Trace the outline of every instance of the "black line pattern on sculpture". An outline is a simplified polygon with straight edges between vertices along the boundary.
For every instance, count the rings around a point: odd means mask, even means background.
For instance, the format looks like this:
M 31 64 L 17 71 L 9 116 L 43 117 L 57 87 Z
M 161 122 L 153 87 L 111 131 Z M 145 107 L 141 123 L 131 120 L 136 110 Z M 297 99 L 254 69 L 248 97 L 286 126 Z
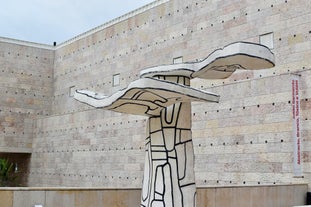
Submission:
M 165 88 L 151 87 L 142 86 L 144 87 L 134 87 L 128 90 L 124 89 L 119 92 L 124 92 L 117 100 L 113 100 L 109 105 L 105 106 L 105 108 L 119 112 L 118 109 L 122 106 L 129 104 L 129 105 L 133 104 L 139 107 L 140 106 L 147 108 L 144 113 L 149 116 L 153 116 L 156 115 L 152 113 L 148 113 L 149 111 L 153 111 L 164 108 L 166 103 L 170 100 L 151 91 L 157 91 L 165 93 L 169 93 L 178 94 L 181 96 L 192 98 L 198 101 L 206 101 L 206 100 L 196 96 L 190 94 L 186 94 L 181 92 L 177 92 L 174 90 L 170 90 L 169 86 Z M 138 90 L 134 95 L 137 99 L 143 94 L 139 93 L 142 92 L 153 94 L 155 97 L 159 98 L 152 101 L 143 99 L 144 100 L 134 99 L 130 99 L 134 97 L 125 97 L 133 91 Z M 197 92 L 202 93 L 202 91 L 183 85 L 179 84 L 169 81 L 161 80 L 157 80 L 157 81 L 167 85 L 174 86 L 174 85 L 180 88 L 184 88 L 192 91 L 193 92 Z M 113 97 L 111 96 L 106 96 L 100 98 L 82 91 L 77 90 L 76 93 L 81 94 L 90 98 L 98 101 Z M 209 93 L 208 96 L 217 98 L 212 102 L 219 102 L 215 100 L 220 97 L 215 94 Z M 178 97 L 174 98 L 172 97 L 174 101 L 181 101 Z M 116 103 L 121 101 L 122 99 L 125 103 L 117 104 Z M 151 109 L 152 104 L 153 107 L 157 106 L 159 108 Z M 151 80 L 155 80 L 152 78 L 144 78 Z M 86 104 L 92 105 L 86 102 Z M 123 113 L 127 111 L 122 111 Z M 97 107 L 100 108 L 102 107 Z
M 148 148 L 151 154 L 151 166 L 155 167 L 155 169 L 150 171 L 151 175 L 149 177 L 155 180 L 149 180 L 148 191 L 151 195 L 149 193 L 148 199 L 142 198 L 142 206 L 150 206 L 161 203 L 161 206 L 173 206 L 190 207 L 195 202 L 186 203 L 184 196 L 185 196 L 184 190 L 188 188 L 192 188 L 193 196 L 189 196 L 193 199 L 195 196 L 195 192 L 194 177 L 186 182 L 184 182 L 189 174 L 188 170 L 192 170 L 190 165 L 188 167 L 188 156 L 193 156 L 193 154 L 187 154 L 187 148 L 192 149 L 192 141 L 191 137 L 181 137 L 190 135 L 191 136 L 190 128 L 180 127 L 178 125 L 178 119 L 183 118 L 180 114 L 182 110 L 187 110 L 190 108 L 184 108 L 186 103 L 177 103 L 162 110 L 160 116 L 150 118 L 153 119 L 157 119 L 160 126 L 151 126 L 149 123 L 149 127 L 150 140 L 148 140 Z M 187 115 L 191 116 L 190 110 Z M 176 187 L 174 183 L 179 183 Z M 189 131 L 190 133 L 180 133 L 185 132 Z M 169 201 L 175 201 L 168 204 Z M 184 112 L 182 116 L 186 116 Z M 153 127 L 158 129 L 153 129 Z

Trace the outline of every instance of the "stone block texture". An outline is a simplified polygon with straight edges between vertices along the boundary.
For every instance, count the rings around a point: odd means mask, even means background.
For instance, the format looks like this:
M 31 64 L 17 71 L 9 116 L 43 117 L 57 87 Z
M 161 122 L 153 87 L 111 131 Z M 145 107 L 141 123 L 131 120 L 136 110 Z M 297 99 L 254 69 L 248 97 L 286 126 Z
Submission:
M 7 207 L 15 207 L 41 205 L 45 207 L 83 207 L 87 206 L 116 207 L 124 206 L 129 207 L 136 207 L 140 205 L 141 189 L 114 189 L 92 188 L 57 188 L 4 188 L 0 189 L 0 197 L 1 201 L 0 206 Z M 219 187 L 201 188 L 197 189 L 197 196 L 196 207 L 221 207 L 225 206 L 232 207 L 240 206 L 245 207 L 252 206 L 256 207 L 265 206 L 281 207 L 292 206 L 302 206 L 305 202 L 305 196 L 307 189 L 307 185 L 297 185 L 294 184 L 290 185 L 262 186 L 255 186 L 247 187 L 243 186 L 237 187 L 231 187 L 217 188 Z
M 53 92 L 53 72 L 54 52 L 46 49 L 28 46 L 9 43 L 0 40 L 0 112 L 0 152 L 23 152 L 27 153 L 32 151 L 33 129 L 36 117 L 45 116 L 50 115 L 50 111 Z
M 127 86 L 131 82 L 139 78 L 139 72 L 148 67 L 164 64 L 171 64 L 174 58 L 182 56 L 184 62 L 205 58 L 207 54 L 232 42 L 247 41 L 258 43 L 261 35 L 273 33 L 273 51 L 276 58 L 276 67 L 268 70 L 246 71 L 236 71 L 230 78 L 222 80 L 192 80 L 191 85 L 196 88 L 218 93 L 221 97 L 219 103 L 197 103 L 192 105 L 192 122 L 195 159 L 195 173 L 197 186 L 202 187 L 263 186 L 269 185 L 311 183 L 311 87 L 310 83 L 311 71 L 311 2 L 307 0 L 267 0 L 263 1 L 237 0 L 230 1 L 218 0 L 213 1 L 203 0 L 193 1 L 171 0 L 111 25 L 94 30 L 54 47 L 28 45 L 23 42 L 1 40 L 0 47 L 0 82 L 2 88 L 0 103 L 0 149 L 9 151 L 31 149 L 32 153 L 28 176 L 29 186 L 99 186 L 113 188 L 140 188 L 142 181 L 145 145 L 146 119 L 136 116 L 95 109 L 75 101 L 71 93 L 76 89 L 87 89 L 104 93 L 108 95 Z M 293 177 L 293 158 L 291 77 L 298 76 L 300 81 L 301 122 L 303 177 Z M 120 74 L 120 83 L 114 86 L 113 79 L 114 74 Z

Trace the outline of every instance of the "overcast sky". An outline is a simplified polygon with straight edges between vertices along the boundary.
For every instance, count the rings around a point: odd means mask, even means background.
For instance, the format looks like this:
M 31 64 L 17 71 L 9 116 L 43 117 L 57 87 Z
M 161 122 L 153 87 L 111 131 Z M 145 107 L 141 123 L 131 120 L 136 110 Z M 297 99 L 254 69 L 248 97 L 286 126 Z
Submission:
M 39 43 L 42 43 L 52 45 L 54 41 L 58 43 L 63 42 L 104 23 L 154 1 L 155 0 L 69 0 L 0 0 L 0 36 Z

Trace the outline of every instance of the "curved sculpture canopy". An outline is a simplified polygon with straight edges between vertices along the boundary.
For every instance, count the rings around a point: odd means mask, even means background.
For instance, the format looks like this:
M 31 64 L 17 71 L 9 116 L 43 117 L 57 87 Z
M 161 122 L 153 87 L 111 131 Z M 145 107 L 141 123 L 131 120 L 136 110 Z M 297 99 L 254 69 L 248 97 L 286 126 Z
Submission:
M 217 49 L 201 61 L 177 64 L 165 65 L 153 67 L 141 71 L 141 77 L 152 77 L 156 75 L 162 75 L 166 76 L 175 75 L 180 75 L 192 78 L 213 79 L 221 79 L 228 78 L 234 72 L 238 69 L 245 69 L 252 70 L 265 69 L 274 67 L 274 54 L 265 46 L 253 43 L 247 42 L 237 42 L 230 44 L 221 49 Z
M 223 48 L 214 51 L 202 61 L 178 64 L 163 65 L 145 69 L 141 73 L 141 78 L 133 82 L 126 88 L 117 92 L 110 96 L 106 96 L 101 94 L 85 90 L 80 90 L 76 91 L 74 98 L 81 102 L 83 102 L 97 108 L 102 108 L 124 113 L 128 113 L 137 115 L 154 116 L 159 114 L 162 109 L 177 102 L 189 102 L 194 101 L 215 102 L 219 102 L 219 96 L 215 94 L 200 90 L 195 89 L 188 86 L 167 80 L 160 80 L 155 76 L 179 76 L 192 78 L 215 79 L 221 79 L 229 77 L 232 73 L 238 69 L 259 69 L 270 68 L 274 66 L 274 56 L 268 48 L 262 45 L 244 42 L 238 42 L 227 45 Z
M 205 101 L 210 102 L 218 102 L 219 96 L 215 94 L 202 91 L 186 86 L 167 81 L 148 78 L 142 78 L 130 83 L 126 89 L 119 91 L 108 97 L 90 91 L 80 90 L 75 93 L 75 98 L 92 106 L 98 108 L 103 108 L 122 113 L 128 113 L 137 115 L 154 116 L 158 115 L 162 109 L 171 105 L 177 102 Z

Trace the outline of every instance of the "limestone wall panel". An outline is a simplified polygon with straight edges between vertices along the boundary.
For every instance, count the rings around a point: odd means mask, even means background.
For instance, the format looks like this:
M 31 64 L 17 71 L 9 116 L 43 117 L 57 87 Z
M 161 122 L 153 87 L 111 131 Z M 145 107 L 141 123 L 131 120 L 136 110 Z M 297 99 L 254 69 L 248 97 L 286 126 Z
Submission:
M 203 58 L 216 49 L 235 41 L 252 41 L 258 43 L 260 35 L 273 32 L 274 46 L 272 50 L 276 57 L 276 68 L 269 70 L 247 71 L 238 71 L 226 80 L 192 80 L 192 87 L 221 94 L 220 104 L 193 103 L 192 107 L 193 129 L 197 183 L 201 186 L 217 186 L 278 184 L 299 183 L 308 182 L 310 169 L 307 153 L 310 140 L 309 134 L 310 106 L 310 43 L 310 4 L 308 0 L 277 1 L 271 0 L 257 2 L 251 1 L 183 1 L 177 0 L 166 3 L 66 45 L 60 46 L 55 50 L 54 89 L 52 100 L 44 102 L 44 98 L 33 101 L 26 96 L 27 103 L 40 107 L 52 101 L 52 109 L 48 117 L 36 119 L 34 151 L 30 174 L 30 184 L 37 186 L 47 185 L 124 187 L 133 188 L 141 186 L 144 155 L 145 123 L 144 118 L 97 110 L 74 101 L 69 95 L 69 88 L 94 90 L 108 95 L 124 87 L 139 77 L 140 70 L 152 66 L 172 63 L 173 58 L 182 56 L 184 61 L 194 61 Z M 294 178 L 292 168 L 293 151 L 291 113 L 291 84 L 292 72 L 301 75 L 301 113 L 303 117 L 301 121 L 305 158 L 304 162 L 305 178 Z M 21 103 L 14 96 L 6 96 L 4 102 L 16 106 Z M 120 85 L 113 87 L 112 78 L 116 74 L 120 74 Z M 13 75 L 2 79 L 9 84 L 18 81 Z M 39 93 L 43 96 L 49 90 L 41 81 L 42 88 Z M 42 59 L 43 68 L 49 60 Z

